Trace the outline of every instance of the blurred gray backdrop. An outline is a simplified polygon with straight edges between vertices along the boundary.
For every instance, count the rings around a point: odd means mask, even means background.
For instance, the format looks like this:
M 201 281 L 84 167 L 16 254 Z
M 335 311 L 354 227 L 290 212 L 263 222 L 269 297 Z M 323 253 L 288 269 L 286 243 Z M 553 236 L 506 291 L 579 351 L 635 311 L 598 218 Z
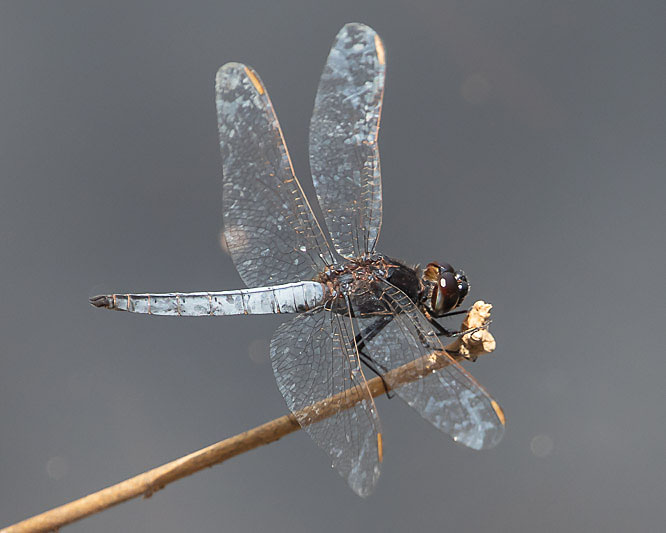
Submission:
M 232 289 L 242 284 L 219 241 L 221 189 L 213 90 L 215 69 L 232 59 L 254 65 L 268 87 L 306 192 L 312 192 L 306 153 L 307 129 L 319 76 L 334 35 L 346 21 L 366 22 L 383 36 L 389 58 L 381 139 L 385 217 L 379 249 L 411 262 L 447 261 L 465 269 L 472 281 L 472 298 L 493 302 L 498 350 L 469 368 L 503 405 L 508 419 L 507 435 L 497 448 L 480 454 L 457 446 L 397 400 L 378 400 L 385 433 L 385 462 L 376 494 L 366 500 L 357 499 L 306 434 L 299 433 L 173 484 L 149 499 L 129 502 L 72 526 L 68 531 L 659 531 L 664 525 L 666 416 L 664 329 L 666 114 L 666 4 L 662 1 L 565 2 L 413 0 L 310 2 L 41 1 L 0 1 L 0 525 L 5 525 L 94 491 L 281 415 L 286 411 L 268 360 L 268 342 L 281 317 L 170 319 L 100 311 L 88 306 L 87 297 L 100 292 Z

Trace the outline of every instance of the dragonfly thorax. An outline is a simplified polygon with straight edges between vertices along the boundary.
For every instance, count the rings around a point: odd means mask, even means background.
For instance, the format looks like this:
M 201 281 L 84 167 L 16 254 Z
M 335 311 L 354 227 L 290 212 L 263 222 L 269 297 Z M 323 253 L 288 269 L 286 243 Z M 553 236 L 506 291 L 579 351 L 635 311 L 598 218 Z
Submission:
M 373 255 L 367 257 L 355 259 L 345 263 L 333 265 L 319 275 L 316 280 L 326 285 L 329 293 L 335 303 L 332 308 L 344 312 L 347 308 L 346 299 L 350 300 L 357 312 L 368 314 L 385 312 L 385 307 L 377 302 L 377 280 L 384 279 L 405 293 L 412 301 L 417 302 L 421 300 L 424 288 L 420 280 L 417 268 L 408 266 L 395 259 L 380 255 Z

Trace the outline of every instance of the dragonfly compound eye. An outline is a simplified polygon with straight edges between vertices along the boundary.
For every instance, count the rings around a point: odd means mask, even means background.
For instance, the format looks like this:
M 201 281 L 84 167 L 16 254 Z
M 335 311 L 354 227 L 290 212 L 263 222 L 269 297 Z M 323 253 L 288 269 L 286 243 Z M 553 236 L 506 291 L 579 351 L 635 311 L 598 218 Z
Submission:
M 460 299 L 459 295 L 460 291 L 458 285 L 458 281 L 453 273 L 449 272 L 441 272 L 437 286 L 433 290 L 431 302 L 431 307 L 435 316 L 441 316 L 456 307 Z
M 452 265 L 448 263 L 443 262 L 438 264 L 440 271 L 445 272 L 455 273 L 455 271 Z

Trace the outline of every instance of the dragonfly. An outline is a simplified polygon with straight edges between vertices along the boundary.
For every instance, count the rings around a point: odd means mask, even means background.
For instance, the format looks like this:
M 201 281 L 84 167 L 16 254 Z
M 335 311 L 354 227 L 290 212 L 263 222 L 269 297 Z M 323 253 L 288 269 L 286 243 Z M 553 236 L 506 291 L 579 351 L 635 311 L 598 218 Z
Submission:
M 243 63 L 226 63 L 216 74 L 216 103 L 223 176 L 223 226 L 227 249 L 246 288 L 226 291 L 106 294 L 90 298 L 95 307 L 153 315 L 182 316 L 206 316 L 283 313 L 296 315 L 278 327 L 270 342 L 270 358 L 278 388 L 303 429 L 326 452 L 335 468 L 359 496 L 369 496 L 376 484 L 384 454 L 380 421 L 364 372 L 379 374 L 390 389 L 434 426 L 465 446 L 478 450 L 496 446 L 504 432 L 504 414 L 494 398 L 444 349 L 440 337 L 451 334 L 437 319 L 457 313 L 470 287 L 464 272 L 444 262 L 431 262 L 423 270 L 375 251 L 382 221 L 382 190 L 378 141 L 387 60 L 382 40 L 372 28 L 352 22 L 338 31 L 318 86 L 309 132 L 309 160 L 313 182 L 326 226 L 317 219 L 294 171 L 271 100 L 257 72 Z M 392 383 L 389 371 L 434 353 L 445 359 L 443 368 L 409 383 Z M 321 421 L 307 407 L 332 397 L 353 395 L 359 401 Z

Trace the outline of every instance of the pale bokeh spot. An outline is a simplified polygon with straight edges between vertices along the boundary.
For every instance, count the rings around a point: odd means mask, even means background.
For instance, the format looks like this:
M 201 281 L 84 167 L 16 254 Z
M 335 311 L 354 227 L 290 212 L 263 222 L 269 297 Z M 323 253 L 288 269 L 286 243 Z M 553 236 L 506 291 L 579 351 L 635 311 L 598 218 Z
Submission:
M 538 434 L 531 439 L 530 445 L 530 449 L 533 455 L 540 458 L 546 457 L 551 454 L 554 448 L 554 443 L 551 437 L 545 434 Z
M 219 242 L 222 249 L 226 254 L 230 255 L 230 247 L 232 247 L 236 250 L 245 249 L 249 246 L 249 237 L 246 231 L 241 226 L 227 226 L 226 231 L 222 228 L 219 233 Z
M 218 238 L 219 244 L 222 250 L 225 254 L 229 255 L 229 250 L 224 232 L 224 229 L 220 229 L 218 236 Z
M 269 352 L 270 344 L 268 340 L 264 339 L 255 339 L 250 342 L 248 349 L 248 354 L 250 358 L 254 363 L 258 364 L 262 364 L 268 361 L 269 357 Z
M 64 458 L 59 456 L 56 456 L 49 459 L 46 464 L 46 469 L 48 477 L 55 480 L 59 480 L 64 478 L 68 472 L 68 466 L 67 462 Z

